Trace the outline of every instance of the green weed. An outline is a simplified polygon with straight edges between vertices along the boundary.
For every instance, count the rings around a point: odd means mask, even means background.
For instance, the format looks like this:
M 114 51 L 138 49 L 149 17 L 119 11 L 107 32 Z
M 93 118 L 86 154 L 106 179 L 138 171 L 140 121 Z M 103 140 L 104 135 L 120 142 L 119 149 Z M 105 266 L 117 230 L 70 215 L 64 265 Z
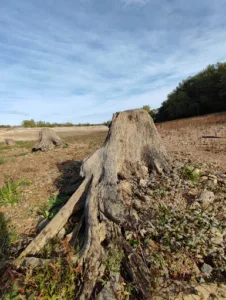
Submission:
M 34 144 L 34 141 L 16 141 L 16 145 L 12 146 L 9 146 L 2 143 L 0 145 L 0 151 L 5 150 L 13 149 L 18 148 L 22 148 L 31 149 Z
M 193 167 L 195 166 L 188 165 L 186 165 L 182 168 L 181 173 L 182 178 L 186 180 L 197 181 L 200 179 L 200 175 L 201 175 L 197 168 Z
M 108 270 L 109 271 L 115 273 L 121 272 L 120 271 L 121 263 L 124 255 L 122 249 L 118 248 L 115 244 L 111 244 L 112 247 L 109 246 L 109 251 L 104 261 L 104 264 Z
M 69 197 L 65 196 L 52 195 L 49 199 L 48 203 L 39 208 L 39 214 L 44 218 L 50 219 L 50 220 L 57 214 L 60 209 L 65 203 L 68 198 Z
M 2 156 L 0 156 L 0 165 L 5 163 L 5 158 Z
M 19 191 L 19 187 L 24 186 L 30 185 L 32 183 L 29 181 L 25 181 L 27 180 L 16 182 L 9 178 L 5 183 L 5 187 L 4 185 L 1 189 L 0 187 L 0 206 L 8 205 L 12 205 L 18 202 L 21 197 L 21 193 Z
M 9 287 L 7 291 L 5 290 L 1 291 L 3 292 L 2 299 L 33 299 L 60 300 L 65 299 L 72 300 L 76 298 L 75 283 L 80 273 L 74 270 L 72 266 L 67 263 L 67 262 L 60 259 L 56 262 L 43 267 L 27 268 L 24 272 L 19 274 L 15 272 L 11 271 L 14 275 L 14 278 L 9 278 L 7 284 Z

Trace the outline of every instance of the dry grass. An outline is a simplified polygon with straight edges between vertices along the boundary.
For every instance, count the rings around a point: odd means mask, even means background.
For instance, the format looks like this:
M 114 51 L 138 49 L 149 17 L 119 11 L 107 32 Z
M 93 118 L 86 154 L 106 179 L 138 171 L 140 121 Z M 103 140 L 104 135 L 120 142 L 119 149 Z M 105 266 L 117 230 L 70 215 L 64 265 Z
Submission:
M 184 146 L 188 150 L 200 150 L 200 149 L 214 153 L 225 152 L 226 148 L 226 113 L 219 114 L 215 114 L 192 118 L 178 120 L 161 123 L 156 124 L 157 128 L 165 142 L 165 143 L 175 147 L 179 145 L 183 147 Z
M 197 117 L 188 118 L 170 121 L 159 123 L 156 124 L 157 128 L 165 130 L 170 130 L 175 129 L 192 126 L 202 126 L 217 125 L 221 124 L 221 125 L 225 124 L 226 126 L 226 112 L 222 112 L 224 113 L 219 113 L 206 115 Z

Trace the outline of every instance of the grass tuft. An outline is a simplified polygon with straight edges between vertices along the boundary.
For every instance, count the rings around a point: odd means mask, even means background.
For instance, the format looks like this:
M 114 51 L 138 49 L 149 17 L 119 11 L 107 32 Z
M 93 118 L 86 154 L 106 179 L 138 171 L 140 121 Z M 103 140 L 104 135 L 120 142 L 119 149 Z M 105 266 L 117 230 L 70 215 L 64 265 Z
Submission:
M 0 165 L 5 163 L 5 158 L 2 156 L 0 156 Z
M 199 171 L 197 171 L 198 169 L 190 165 L 186 165 L 182 168 L 181 172 L 182 178 L 186 180 L 197 181 L 200 179 L 200 175 L 201 175 Z
M 31 183 L 28 181 L 22 181 L 16 182 L 9 178 L 5 183 L 5 187 L 4 185 L 1 189 L 0 187 L 0 206 L 11 205 L 12 205 L 18 202 L 21 197 L 21 193 L 19 191 L 19 187 L 28 185 Z

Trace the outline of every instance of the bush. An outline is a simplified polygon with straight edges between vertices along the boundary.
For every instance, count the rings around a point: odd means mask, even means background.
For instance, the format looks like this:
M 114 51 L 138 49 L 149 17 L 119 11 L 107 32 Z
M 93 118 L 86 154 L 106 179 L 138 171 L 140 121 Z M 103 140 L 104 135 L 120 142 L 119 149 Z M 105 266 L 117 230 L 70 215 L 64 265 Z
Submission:
M 32 128 L 36 127 L 36 124 L 34 120 L 32 119 L 30 120 L 25 120 L 22 122 L 22 126 L 28 128 L 28 127 Z

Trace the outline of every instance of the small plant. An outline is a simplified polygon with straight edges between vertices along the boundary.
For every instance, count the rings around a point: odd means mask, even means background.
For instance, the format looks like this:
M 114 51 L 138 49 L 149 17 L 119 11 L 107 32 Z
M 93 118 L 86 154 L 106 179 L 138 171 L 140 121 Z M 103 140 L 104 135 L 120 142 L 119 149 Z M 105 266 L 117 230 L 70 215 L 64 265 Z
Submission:
M 5 163 L 5 158 L 2 156 L 0 156 L 0 165 Z
M 20 195 L 18 191 L 18 186 L 19 188 L 20 183 L 13 182 L 11 179 L 8 179 L 5 184 L 5 186 L 0 189 L 0 205 L 5 205 L 9 204 L 13 205 L 15 203 L 19 201 Z
M 165 190 L 161 188 L 157 188 L 159 189 L 154 190 L 154 195 L 158 197 L 162 197 L 161 198 L 165 196 Z
M 29 268 L 24 269 L 23 272 L 19 273 L 14 270 L 10 270 L 11 277 L 9 277 L 5 284 L 7 288 L 0 286 L 0 293 L 4 299 L 55 299 L 53 300 L 62 299 L 66 299 L 71 300 L 76 299 L 76 293 L 78 292 L 75 288 L 76 281 L 78 286 L 79 277 L 80 273 L 71 266 L 68 262 L 64 260 L 59 259 L 55 263 L 51 263 L 43 267 Z
M 200 173 L 198 169 L 193 166 L 189 165 L 185 165 L 182 169 L 181 172 L 182 177 L 186 180 L 196 181 L 199 180 L 201 174 Z
M 50 220 L 57 214 L 60 209 L 65 203 L 68 198 L 69 197 L 63 196 L 60 197 L 56 195 L 52 195 L 49 199 L 49 202 L 41 207 L 39 209 L 39 214 L 44 218 L 46 218 Z
M 114 243 L 111 248 L 109 245 L 109 251 L 106 258 L 104 262 L 104 264 L 108 270 L 108 271 L 116 273 L 120 272 L 120 268 L 123 257 L 123 252 L 120 248 L 116 247 L 116 249 Z
M 9 204 L 12 205 L 16 203 L 20 199 L 21 195 L 21 194 L 18 189 L 19 189 L 20 186 L 25 186 L 30 185 L 30 181 L 25 181 L 27 180 L 16 182 L 9 178 L 5 183 L 5 187 L 4 185 L 1 189 L 0 187 L 0 206 L 9 205 Z

